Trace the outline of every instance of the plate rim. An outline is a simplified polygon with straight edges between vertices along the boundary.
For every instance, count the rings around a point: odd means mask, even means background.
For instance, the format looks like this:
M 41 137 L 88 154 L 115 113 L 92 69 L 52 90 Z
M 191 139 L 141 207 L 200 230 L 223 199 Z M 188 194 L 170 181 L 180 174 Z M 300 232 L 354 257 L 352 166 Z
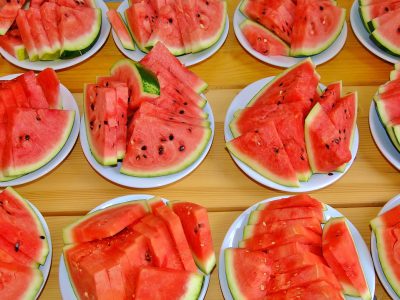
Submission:
M 226 12 L 226 19 L 223 32 L 217 42 L 208 48 L 196 53 L 184 54 L 180 56 L 176 56 L 183 65 L 187 66 L 192 66 L 202 62 L 210 58 L 220 50 L 223 46 L 227 38 L 229 31 L 229 19 L 228 12 Z M 135 50 L 128 50 L 123 47 L 114 30 L 112 28 L 111 30 L 114 42 L 119 50 L 122 54 L 130 59 L 137 61 L 142 59 L 146 54 L 139 49 L 137 45 L 134 40 Z M 117 9 L 125 21 L 125 15 L 123 10 L 128 8 L 128 0 L 123 0 Z M 203 56 L 199 57 L 199 54 L 203 54 Z
M 242 33 L 240 29 L 239 25 L 243 20 L 248 18 L 241 13 L 239 8 L 243 0 L 241 0 L 236 8 L 234 12 L 233 21 L 233 26 L 235 35 L 240 45 L 251 55 L 264 63 L 283 68 L 287 68 L 292 66 L 303 60 L 307 57 L 310 57 L 315 65 L 321 65 L 331 60 L 339 54 L 343 48 L 347 40 L 348 30 L 347 23 L 345 19 L 342 29 L 336 39 L 328 48 L 321 52 L 317 54 L 311 56 L 301 57 L 271 56 L 265 56 L 261 54 L 255 50 L 251 47 Z M 327 55 L 327 50 L 332 49 L 332 47 L 337 47 L 337 50 Z
M 293 196 L 295 195 L 280 195 L 282 196 L 271 197 L 258 201 L 243 211 L 232 223 L 225 235 L 220 249 L 218 270 L 220 287 L 224 297 L 227 300 L 231 300 L 233 299 L 227 282 L 225 269 L 224 250 L 227 248 L 231 247 L 229 241 L 231 239 L 230 235 L 235 236 L 238 229 L 243 229 L 247 222 L 249 214 L 256 209 L 259 204 L 273 201 Z M 349 226 L 352 236 L 356 233 L 356 237 L 364 243 L 357 243 L 356 248 L 359 256 L 359 247 L 362 248 L 363 253 L 362 255 L 366 257 L 372 275 L 370 282 L 366 277 L 367 284 L 372 297 L 375 292 L 375 271 L 373 262 L 367 246 L 358 229 L 354 226 L 350 220 L 337 210 L 324 202 L 320 201 L 326 205 L 326 209 L 324 212 L 324 217 L 344 217 L 348 226 Z M 352 297 L 344 295 L 346 300 L 361 300 L 361 297 Z M 366 274 L 364 265 L 362 264 L 364 274 Z M 328 216 L 325 215 L 329 210 L 330 212 Z
M 0 181 L 0 187 L 16 186 L 32 182 L 37 180 L 43 177 L 51 172 L 64 162 L 67 157 L 72 151 L 77 140 L 79 134 L 80 122 L 80 115 L 79 108 L 73 95 L 60 81 L 60 95 L 63 101 L 63 107 L 66 103 L 72 107 L 71 110 L 75 110 L 75 115 L 74 122 L 70 134 L 65 143 L 58 153 L 47 163 L 38 169 L 32 172 L 26 174 L 20 177 L 7 181 Z M 14 78 L 24 73 L 20 73 L 16 74 L 11 74 L 4 76 L 0 77 L 0 80 L 9 80 Z M 61 95 L 64 93 L 64 96 Z M 65 151 L 62 153 L 60 152 Z
M 336 182 L 346 174 L 354 162 L 358 152 L 359 142 L 359 135 L 357 123 L 356 125 L 353 142 L 351 149 L 352 159 L 347 164 L 343 173 L 339 172 L 330 172 L 334 175 L 330 176 L 327 174 L 312 174 L 308 182 L 300 182 L 300 187 L 289 187 L 274 182 L 263 176 L 245 164 L 228 151 L 231 157 L 240 170 L 245 173 L 248 177 L 262 185 L 275 190 L 298 193 L 303 192 L 310 192 L 324 188 Z M 251 83 L 244 88 L 234 97 L 229 106 L 226 113 L 224 123 L 224 133 L 225 143 L 233 139 L 233 135 L 229 128 L 229 124 L 233 117 L 234 112 L 238 109 L 246 106 L 251 100 L 266 84 L 272 80 L 275 76 L 269 76 Z M 313 176 L 318 176 L 318 178 L 323 178 L 323 176 L 329 179 L 322 182 L 324 183 L 314 186 L 305 187 L 301 185 L 311 182 Z M 320 83 L 321 89 L 326 87 Z M 247 97 L 246 100 L 241 100 L 242 97 Z M 252 89 L 258 89 L 255 91 Z
M 58 274 L 58 281 L 61 295 L 62 299 L 69 300 L 77 300 L 74 290 L 70 282 L 67 272 L 63 256 L 63 252 L 61 252 L 59 263 Z M 87 213 L 89 213 L 107 208 L 107 207 L 118 204 L 131 201 L 147 200 L 156 196 L 149 194 L 130 194 L 117 197 L 106 201 L 98 205 L 94 208 Z M 201 291 L 198 300 L 203 300 L 207 293 L 209 286 L 211 274 L 204 274 L 204 279 Z M 165 204 L 170 201 L 162 196 L 161 198 Z M 72 299 L 70 298 L 71 292 L 72 290 L 72 295 L 76 298 Z M 67 293 L 66 289 L 68 289 L 68 295 Z
M 51 68 L 54 70 L 60 70 L 70 68 L 75 66 L 87 60 L 99 52 L 106 42 L 108 38 L 110 31 L 111 27 L 106 14 L 108 12 L 108 8 L 104 1 L 100 0 L 95 0 L 98 8 L 100 8 L 102 13 L 102 21 L 99 36 L 92 48 L 82 55 L 71 59 L 66 59 L 64 60 L 60 59 L 49 61 L 35 61 L 33 62 L 28 59 L 21 61 L 14 57 L 8 53 L 0 46 L 0 55 L 7 61 L 15 66 L 28 70 L 38 71 L 42 71 L 46 68 Z

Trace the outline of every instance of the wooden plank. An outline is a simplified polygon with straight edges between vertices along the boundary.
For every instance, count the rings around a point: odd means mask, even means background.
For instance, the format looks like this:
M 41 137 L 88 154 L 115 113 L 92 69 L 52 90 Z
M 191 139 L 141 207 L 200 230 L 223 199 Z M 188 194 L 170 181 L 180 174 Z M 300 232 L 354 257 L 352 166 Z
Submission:
M 61 235 L 63 227 L 74 221 L 77 217 L 65 216 L 57 216 L 55 217 L 46 217 L 51 232 L 53 243 L 53 256 L 52 267 L 49 279 L 40 299 L 44 300 L 47 299 L 60 299 L 60 295 L 58 283 L 58 273 L 59 261 L 63 244 Z M 357 227 L 369 247 L 370 241 L 370 235 L 369 220 L 376 215 L 380 208 L 362 207 L 357 208 L 338 208 L 339 211 L 349 218 L 350 221 Z M 241 212 L 210 212 L 209 214 L 213 237 L 217 258 L 219 257 L 219 250 L 226 233 L 229 228 L 235 219 L 239 216 Z M 215 269 L 212 274 L 211 279 L 206 298 L 212 300 L 219 299 L 223 299 L 218 280 L 218 269 Z M 390 299 L 382 287 L 377 278 L 376 290 L 376 295 L 378 300 Z
M 232 21 L 234 12 L 240 0 L 233 0 L 228 2 L 228 14 L 230 22 L 230 28 L 228 37 L 224 45 L 217 53 L 207 60 L 191 68 L 195 72 L 208 82 L 211 88 L 240 88 L 260 78 L 278 74 L 282 69 L 265 64 L 254 58 L 241 47 L 234 35 Z M 346 19 L 348 27 L 348 35 L 347 40 L 342 50 L 335 58 L 319 67 L 318 70 L 327 83 L 342 79 L 346 85 L 377 85 L 387 81 L 392 65 L 382 60 L 371 53 L 359 43 L 352 31 L 349 20 L 350 10 L 353 0 L 344 0 L 339 4 L 347 9 Z M 94 82 L 96 75 L 106 74 L 114 62 L 124 57 L 119 51 L 110 35 L 104 47 L 92 57 L 79 65 L 58 72 L 61 80 L 72 92 L 82 92 L 84 82 Z M 13 66 L 4 59 L 0 57 L 0 76 L 23 72 L 23 69 Z M 119 3 L 108 3 L 109 7 L 114 8 L 118 7 Z

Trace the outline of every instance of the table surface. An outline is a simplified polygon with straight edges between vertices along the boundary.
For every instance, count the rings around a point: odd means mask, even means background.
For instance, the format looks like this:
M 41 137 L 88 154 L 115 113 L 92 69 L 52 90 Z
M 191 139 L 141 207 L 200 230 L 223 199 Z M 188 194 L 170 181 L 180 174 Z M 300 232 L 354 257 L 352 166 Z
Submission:
M 233 13 L 240 0 L 232 0 L 227 4 L 231 28 L 225 44 L 214 56 L 190 69 L 209 83 L 209 90 L 205 93 L 214 112 L 216 129 L 214 141 L 210 152 L 204 161 L 192 174 L 173 184 L 160 188 L 142 190 L 126 188 L 109 182 L 94 171 L 84 157 L 79 141 L 65 161 L 58 167 L 47 175 L 33 182 L 17 187 L 17 191 L 36 205 L 45 217 L 51 230 L 53 242 L 53 260 L 50 276 L 40 299 L 60 299 L 58 280 L 58 267 L 62 244 L 62 228 L 101 203 L 122 195 L 144 193 L 158 195 L 171 200 L 185 200 L 195 202 L 207 207 L 210 213 L 211 227 L 217 255 L 226 231 L 238 215 L 249 206 L 263 199 L 288 194 L 266 188 L 255 182 L 240 171 L 231 158 L 225 147 L 223 132 L 223 123 L 226 111 L 233 97 L 245 86 L 259 79 L 280 73 L 282 69 L 265 64 L 252 57 L 240 46 L 235 37 L 232 24 Z M 368 121 L 368 113 L 372 97 L 379 85 L 387 81 L 392 65 L 374 56 L 359 43 L 350 28 L 349 14 L 352 1 L 344 0 L 337 3 L 347 9 L 348 37 L 343 50 L 329 62 L 317 67 L 322 83 L 326 84 L 342 79 L 345 91 L 358 91 L 359 97 L 358 118 L 357 122 L 360 135 L 360 144 L 358 153 L 354 163 L 349 172 L 333 185 L 310 194 L 314 197 L 338 209 L 358 228 L 368 245 L 370 240 L 369 222 L 386 202 L 399 193 L 400 179 L 398 172 L 380 153 L 371 136 Z M 104 47 L 93 57 L 77 66 L 57 72 L 61 81 L 74 95 L 81 109 L 83 83 L 95 82 L 96 76 L 108 74 L 111 64 L 124 57 L 119 51 L 110 35 Z M 217 270 L 213 271 L 206 299 L 223 299 L 219 286 Z M 0 76 L 23 72 L 24 70 L 14 66 L 0 57 Z M 376 293 L 377 299 L 390 299 L 377 278 Z M 119 3 L 108 3 L 109 7 L 116 8 Z

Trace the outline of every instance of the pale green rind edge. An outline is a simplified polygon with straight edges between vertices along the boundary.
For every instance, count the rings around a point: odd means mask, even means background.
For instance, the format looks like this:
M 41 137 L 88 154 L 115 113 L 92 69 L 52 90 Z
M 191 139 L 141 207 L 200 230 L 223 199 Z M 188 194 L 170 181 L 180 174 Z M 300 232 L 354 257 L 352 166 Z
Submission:
M 376 29 L 370 34 L 371 41 L 372 39 L 377 45 L 379 47 L 385 51 L 396 56 L 400 56 L 400 47 L 396 47 L 392 42 L 386 39 L 378 33 L 379 29 L 380 28 Z
M 400 78 L 400 71 L 398 70 L 392 70 L 390 74 L 390 80 L 400 79 L 398 78 Z
M 123 47 L 128 50 L 135 50 L 135 47 L 132 35 L 127 25 L 121 15 L 118 11 L 116 11 L 117 15 L 123 26 L 126 30 L 128 35 L 130 38 L 129 40 L 126 40 L 122 38 L 118 35 L 118 31 L 113 28 L 115 33 L 119 39 Z M 111 23 L 109 16 L 108 19 L 111 25 L 112 25 L 112 21 Z
M 25 289 L 24 293 L 21 297 L 21 299 L 35 299 L 38 295 L 38 293 L 44 280 L 42 272 L 38 269 L 36 268 L 32 268 L 33 276 L 33 280 L 31 277 L 30 282 L 30 283 L 26 289 Z
M 63 254 L 64 262 L 67 272 L 69 281 L 73 289 L 74 293 L 78 300 L 79 298 L 80 300 L 79 294 L 76 287 L 75 286 L 72 279 L 70 274 L 71 274 L 69 266 L 67 259 L 67 257 L 66 252 L 70 249 L 76 246 L 77 245 L 71 244 L 63 247 Z
M 127 10 L 125 10 L 124 15 L 125 16 L 125 20 L 127 20 L 126 24 L 127 24 L 128 29 L 135 43 L 142 52 L 148 53 L 149 51 L 145 46 L 145 45 L 140 44 L 138 39 L 135 35 L 129 24 L 127 16 Z M 130 0 L 127 1 L 130 2 Z M 130 4 L 129 6 L 131 6 Z
M 199 298 L 202 288 L 204 280 L 204 276 L 201 274 L 192 273 L 194 274 L 191 274 L 189 280 L 186 285 L 186 293 L 179 299 L 186 300 L 195 300 Z
M 316 116 L 323 110 L 319 103 L 316 103 L 315 105 L 309 113 L 306 118 L 305 121 L 304 129 L 305 133 L 305 141 L 307 153 L 308 154 L 309 164 L 313 173 L 317 173 L 321 172 L 317 169 L 315 162 L 315 159 L 313 151 L 313 147 L 309 133 L 310 127 L 310 126 L 313 122 Z
M 215 252 L 212 253 L 209 257 L 205 259 L 201 259 L 197 257 L 193 251 L 192 250 L 192 255 L 196 265 L 202 272 L 206 274 L 210 274 L 216 265 L 216 259 Z
M 241 292 L 238 287 L 238 285 L 236 282 L 235 269 L 233 265 L 233 252 L 232 254 L 234 248 L 226 248 L 224 251 L 225 268 L 225 272 L 228 285 L 229 289 L 231 292 L 233 299 L 238 300 L 245 300 L 246 298 Z

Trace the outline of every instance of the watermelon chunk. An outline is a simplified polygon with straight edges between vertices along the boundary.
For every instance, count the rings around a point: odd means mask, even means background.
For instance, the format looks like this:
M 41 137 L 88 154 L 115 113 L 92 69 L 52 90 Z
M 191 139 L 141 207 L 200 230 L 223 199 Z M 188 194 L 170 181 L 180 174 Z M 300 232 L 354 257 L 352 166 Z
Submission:
M 29 100 L 29 107 L 36 108 L 49 108 L 49 104 L 46 99 L 44 92 L 37 79 L 33 71 L 29 71 L 19 76 L 15 80 L 22 84 L 27 100 Z
M 135 300 L 160 299 L 183 299 L 194 300 L 198 299 L 204 279 L 204 276 L 200 274 L 186 271 L 180 271 L 158 268 L 151 268 L 147 267 L 141 269 L 136 282 Z
M 247 19 L 240 24 L 240 28 L 243 34 L 253 49 L 262 54 L 268 56 L 282 55 L 283 56 L 289 56 L 289 49 L 288 45 L 272 32 L 260 25 L 250 20 Z
M 194 259 L 198 267 L 205 273 L 209 275 L 215 266 L 216 261 L 210 226 L 208 216 L 207 209 L 199 205 L 188 202 L 175 202 L 170 204 L 175 214 L 177 214 L 182 224 L 183 229 Z
M 321 208 L 313 207 L 289 207 L 285 208 L 282 208 L 270 210 L 269 209 L 252 211 L 249 217 L 249 224 L 258 224 L 264 222 L 275 222 L 279 221 L 288 220 L 308 218 L 313 218 L 317 219 L 321 223 L 324 219 L 323 212 Z
M 323 253 L 324 257 L 341 284 L 344 293 L 353 296 L 360 297 L 365 300 L 371 299 L 371 295 L 366 280 L 351 233 L 346 223 L 345 218 L 331 218 L 324 226 L 322 243 L 323 247 Z M 343 253 L 347 253 L 344 257 Z
M 101 239 L 112 236 L 121 231 L 126 227 L 134 223 L 146 215 L 148 211 L 146 203 L 143 201 L 133 201 L 111 206 L 104 209 L 93 212 L 79 219 L 75 222 L 69 225 L 63 229 L 63 239 L 65 244 L 78 243 L 86 242 Z
M 301 299 L 308 299 L 331 300 L 343 300 L 344 298 L 342 293 L 336 289 L 332 287 L 332 285 L 325 281 L 318 281 L 307 285 L 288 289 L 277 293 L 268 294 L 270 295 L 268 296 L 275 300 Z
M 112 9 L 107 12 L 107 16 L 114 30 L 122 44 L 125 49 L 131 50 L 135 50 L 135 48 L 133 40 L 126 25 L 123 20 L 120 14 L 114 9 Z
M 328 113 L 329 111 L 333 109 L 337 100 L 340 99 L 342 91 L 342 81 L 338 81 L 328 85 L 323 93 L 320 97 L 319 103 L 322 107 L 324 111 Z
M 163 201 L 161 197 L 157 196 L 154 197 L 147 200 L 146 201 L 148 206 L 151 213 L 156 214 L 156 212 L 157 208 L 166 206 L 166 205 Z
M 246 249 L 230 248 L 226 248 L 224 251 L 225 265 L 225 272 L 229 288 L 232 294 L 234 299 L 267 299 L 267 283 L 271 274 L 271 259 L 266 253 L 259 251 L 250 251 Z
M 13 24 L 16 18 L 21 5 L 17 3 L 11 3 L 7 2 L 4 6 L 0 7 L 0 36 L 6 34 Z
M 51 50 L 50 52 L 54 54 L 54 59 L 58 58 L 60 55 L 62 45 L 61 44 L 61 39 L 60 34 L 58 28 L 58 23 L 59 9 L 56 3 L 48 2 L 44 2 L 40 7 L 41 22 L 46 33 L 49 44 Z
M 29 23 L 27 17 L 26 12 L 23 10 L 19 10 L 18 13 L 16 20 L 16 23 L 20 32 L 21 37 L 22 41 L 24 44 L 30 61 L 36 61 L 39 59 L 38 52 L 31 31 Z
M 50 68 L 46 68 L 38 74 L 36 78 L 38 83 L 42 89 L 49 106 L 49 108 L 54 109 L 62 109 L 62 100 L 60 94 L 60 82 L 54 70 Z
M 327 210 L 325 204 L 314 198 L 313 198 L 307 194 L 300 194 L 298 195 L 297 195 L 272 201 L 267 201 L 269 202 L 262 203 L 257 206 L 257 210 L 264 210 L 268 209 L 269 210 L 285 208 L 294 207 L 312 207 L 319 208 L 323 210 Z
M 274 261 L 299 253 L 302 253 L 309 252 L 321 257 L 322 257 L 322 252 L 321 245 L 309 245 L 298 242 L 293 242 L 285 244 L 276 246 L 277 247 L 270 248 L 266 251 L 272 259 Z
M 397 14 L 391 18 L 391 20 L 377 26 L 371 34 L 370 37 L 377 45 L 385 50 L 391 54 L 399 56 L 400 54 L 400 42 L 398 36 L 399 35 L 398 30 L 400 27 L 400 18 L 399 20 L 400 12 L 400 3 L 399 1 L 397 10 Z
M 300 252 L 302 253 L 297 253 L 277 260 L 272 263 L 271 267 L 273 274 L 278 274 L 287 273 L 302 269 L 306 267 L 321 264 L 327 265 L 323 257 L 314 254 L 310 252 Z
M 13 30 L 8 30 L 7 34 L 2 36 L 0 36 L 0 47 L 2 47 L 8 53 L 16 58 L 21 61 L 27 58 L 27 55 L 25 46 L 23 42 L 22 41 L 21 36 L 18 29 L 11 29 Z

